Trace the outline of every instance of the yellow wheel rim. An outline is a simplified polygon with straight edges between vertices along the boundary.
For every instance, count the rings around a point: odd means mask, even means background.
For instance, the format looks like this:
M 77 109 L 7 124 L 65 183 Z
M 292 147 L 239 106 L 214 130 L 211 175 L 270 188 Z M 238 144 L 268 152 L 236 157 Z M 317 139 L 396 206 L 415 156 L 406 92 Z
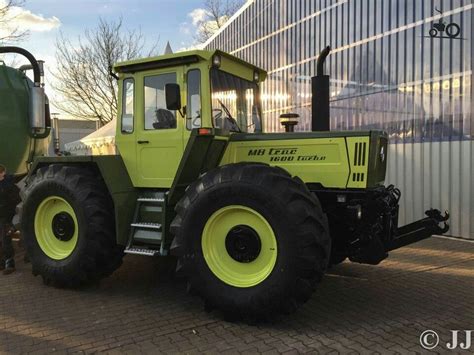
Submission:
M 37 242 L 43 252 L 52 259 L 58 260 L 62 260 L 71 255 L 77 245 L 78 237 L 78 226 L 76 214 L 70 204 L 63 198 L 56 196 L 50 196 L 41 202 L 37 209 L 35 216 L 34 225 Z
M 271 273 L 275 265 L 277 257 L 277 243 L 275 235 L 270 225 L 264 217 L 253 209 L 239 205 L 232 205 L 220 209 L 211 216 L 204 227 L 201 244 L 205 261 L 214 275 L 222 281 L 231 286 L 243 288 L 255 286 L 265 280 Z M 250 252 L 249 257 L 243 257 L 246 261 L 241 261 L 242 257 L 246 252 Z M 240 261 L 236 260 L 236 253 L 240 257 Z M 246 233 L 239 234 L 243 229 Z M 260 248 L 254 247 L 258 243 Z

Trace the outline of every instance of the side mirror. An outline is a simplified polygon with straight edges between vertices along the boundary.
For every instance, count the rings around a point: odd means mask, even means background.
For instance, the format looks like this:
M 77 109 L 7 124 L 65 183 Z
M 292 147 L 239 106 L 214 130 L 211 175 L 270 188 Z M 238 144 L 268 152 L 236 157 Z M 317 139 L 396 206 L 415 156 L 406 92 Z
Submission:
M 181 101 L 180 86 L 177 84 L 171 83 L 169 83 L 165 85 L 165 89 L 166 107 L 167 109 L 173 111 L 182 109 L 181 108 Z

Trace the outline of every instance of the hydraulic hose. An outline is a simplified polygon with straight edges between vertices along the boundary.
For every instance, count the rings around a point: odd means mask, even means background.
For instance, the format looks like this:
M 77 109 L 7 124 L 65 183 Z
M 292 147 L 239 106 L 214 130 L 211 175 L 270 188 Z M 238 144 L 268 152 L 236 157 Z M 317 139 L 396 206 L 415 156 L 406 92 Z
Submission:
M 31 64 L 33 70 L 34 78 L 34 86 L 39 87 L 40 87 L 41 83 L 41 71 L 38 62 L 32 54 L 26 50 L 22 48 L 13 46 L 3 46 L 5 47 L 0 47 L 0 54 L 5 53 L 16 53 L 22 55 L 28 59 Z

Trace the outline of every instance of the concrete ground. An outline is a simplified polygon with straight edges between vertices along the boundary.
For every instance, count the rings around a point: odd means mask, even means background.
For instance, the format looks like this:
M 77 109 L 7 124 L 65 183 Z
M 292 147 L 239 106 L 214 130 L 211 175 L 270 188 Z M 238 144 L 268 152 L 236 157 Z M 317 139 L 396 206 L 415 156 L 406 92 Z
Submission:
M 159 261 L 144 257 L 126 257 L 124 264 L 113 276 L 96 285 L 78 290 L 63 290 L 43 286 L 41 278 L 31 276 L 31 265 L 18 262 L 18 272 L 8 276 L 0 275 L 0 353 L 97 352 L 126 353 L 258 353 L 384 353 L 416 353 L 425 352 L 420 343 L 421 332 L 430 329 L 439 333 L 440 343 L 433 351 L 447 353 L 446 344 L 451 338 L 451 330 L 474 330 L 474 243 L 441 238 L 432 238 L 392 253 L 391 257 L 378 266 L 359 265 L 346 262 L 330 270 L 312 299 L 295 314 L 283 317 L 274 324 L 251 325 L 225 322 L 218 313 L 206 313 L 199 298 L 186 294 L 184 281 L 167 277 L 157 271 Z M 448 353 L 457 353 L 462 350 L 458 349 Z M 428 342 L 432 343 L 433 337 L 428 337 Z M 473 340 L 470 352 L 474 352 Z

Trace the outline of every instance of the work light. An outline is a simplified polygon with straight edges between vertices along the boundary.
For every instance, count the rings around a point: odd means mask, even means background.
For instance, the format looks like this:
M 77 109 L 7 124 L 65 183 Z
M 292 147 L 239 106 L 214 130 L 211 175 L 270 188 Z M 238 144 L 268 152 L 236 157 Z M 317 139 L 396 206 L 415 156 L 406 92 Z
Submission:
M 221 56 L 219 55 L 214 55 L 212 62 L 214 67 L 215 67 L 219 68 L 221 65 Z
M 259 73 L 258 71 L 254 71 L 254 81 L 257 82 L 259 81 Z

